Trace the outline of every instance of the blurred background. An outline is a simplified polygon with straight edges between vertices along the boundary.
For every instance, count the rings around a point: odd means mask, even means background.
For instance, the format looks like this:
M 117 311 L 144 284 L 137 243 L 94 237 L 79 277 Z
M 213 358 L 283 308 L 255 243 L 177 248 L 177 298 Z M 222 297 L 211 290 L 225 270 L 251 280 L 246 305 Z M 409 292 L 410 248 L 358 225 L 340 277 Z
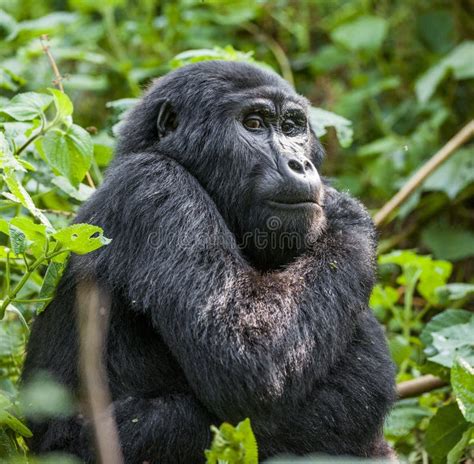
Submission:
M 187 0 L 164 1 L 144 0 L 0 0 L 0 106 L 7 105 L 0 121 L 6 140 L 25 141 L 38 124 L 8 110 L 12 97 L 23 92 L 43 92 L 55 78 L 44 48 L 48 46 L 63 79 L 62 84 L 74 107 L 74 123 L 86 130 L 93 146 L 92 160 L 78 179 L 64 174 L 59 181 L 54 161 L 41 162 L 41 147 L 31 145 L 23 154 L 35 170 L 19 177 L 37 205 L 57 228 L 65 226 L 79 205 L 102 180 L 102 174 L 112 157 L 115 131 L 122 116 L 152 79 L 186 63 L 212 58 L 253 61 L 276 70 L 314 104 L 312 118 L 327 152 L 322 174 L 333 179 L 334 185 L 360 198 L 373 213 L 383 206 L 426 161 L 474 117 L 474 2 L 467 0 L 285 0 L 221 1 Z M 402 458 L 414 463 L 474 462 L 472 446 L 474 439 L 474 325 L 472 297 L 474 293 L 474 147 L 468 138 L 401 206 L 380 229 L 380 279 L 370 304 L 385 327 L 400 382 L 429 373 L 442 377 L 447 386 L 399 401 L 387 424 L 386 435 Z M 28 325 L 38 308 L 35 302 L 44 286 L 45 269 L 38 268 L 21 290 L 22 298 L 0 323 L 0 456 L 26 456 L 21 418 L 35 407 L 22 408 L 17 389 Z M 14 262 L 7 271 L 5 253 L 12 231 L 4 226 L 0 267 L 4 294 L 26 273 L 22 262 Z M 0 210 L 6 224 L 25 211 L 5 198 L 0 201 Z M 449 343 L 436 345 L 438 331 Z M 91 182 L 82 181 L 88 168 Z M 448 349 L 449 357 L 439 355 Z

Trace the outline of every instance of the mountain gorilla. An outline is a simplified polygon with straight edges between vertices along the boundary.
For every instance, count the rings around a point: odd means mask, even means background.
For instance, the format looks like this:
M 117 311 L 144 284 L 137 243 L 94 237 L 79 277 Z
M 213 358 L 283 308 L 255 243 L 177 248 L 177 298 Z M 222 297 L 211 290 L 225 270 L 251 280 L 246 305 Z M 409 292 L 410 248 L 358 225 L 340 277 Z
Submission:
M 111 244 L 85 256 L 72 256 L 53 301 L 33 326 L 23 378 L 26 382 L 36 371 L 45 370 L 74 392 L 79 392 L 77 335 L 75 325 L 75 290 L 79 282 L 92 280 L 111 297 L 110 322 L 104 357 L 122 449 L 127 463 L 198 463 L 204 460 L 203 450 L 210 445 L 210 425 L 228 421 L 234 424 L 249 416 L 263 458 L 282 453 L 306 454 L 316 452 L 362 456 L 388 456 L 391 451 L 382 436 L 382 424 L 394 397 L 394 373 L 381 329 L 367 306 L 374 279 L 375 232 L 370 217 L 359 202 L 321 182 L 318 171 L 324 153 L 308 122 L 308 103 L 277 75 L 245 63 L 210 61 L 184 67 L 157 80 L 127 118 L 122 129 L 116 157 L 102 185 L 80 211 L 77 220 L 102 226 Z M 80 416 L 32 423 L 34 435 L 30 444 L 35 452 L 58 450 L 73 452 L 87 462 L 95 462 L 89 423 Z

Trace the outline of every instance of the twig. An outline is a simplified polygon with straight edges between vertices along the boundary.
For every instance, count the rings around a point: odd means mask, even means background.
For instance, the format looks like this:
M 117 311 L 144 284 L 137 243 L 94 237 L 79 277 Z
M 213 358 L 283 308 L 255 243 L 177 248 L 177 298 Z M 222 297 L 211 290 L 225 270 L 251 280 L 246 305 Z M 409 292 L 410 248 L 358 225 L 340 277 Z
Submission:
M 94 182 L 88 170 L 86 173 L 86 179 L 90 187 L 94 188 L 95 189 L 96 187 Z
M 398 398 L 406 398 L 410 397 L 417 396 L 423 393 L 428 392 L 446 385 L 445 381 L 439 378 L 432 375 L 426 375 L 415 379 L 399 383 L 397 386 Z
M 98 461 L 102 464 L 122 464 L 123 461 L 116 424 L 111 409 L 111 398 L 107 383 L 107 377 L 102 358 L 107 333 L 110 302 L 104 293 L 100 291 L 96 284 L 88 283 L 81 283 L 77 289 L 79 332 L 80 343 L 79 358 L 81 381 L 85 394 L 87 409 L 93 424 Z
M 374 223 L 379 226 L 385 222 L 389 217 L 424 181 L 428 177 L 462 145 L 468 141 L 474 134 L 474 120 L 472 120 L 465 126 L 451 139 L 426 163 L 417 171 L 395 196 L 380 209 L 374 217 Z
M 64 93 L 64 88 L 62 82 L 64 79 L 60 72 L 56 62 L 51 52 L 50 47 L 47 42 L 48 42 L 49 38 L 47 34 L 43 34 L 40 38 L 42 49 L 47 56 L 54 73 L 55 78 L 52 82 L 60 91 Z M 95 184 L 89 172 L 86 172 L 86 179 L 90 187 L 96 188 Z M 36 137 L 43 134 L 39 133 L 34 136 Z M 19 152 L 24 148 L 22 147 Z
M 50 47 L 47 42 L 48 42 L 49 38 L 47 34 L 43 34 L 40 38 L 41 45 L 44 52 L 47 56 L 54 73 L 55 77 L 53 84 L 58 87 L 59 90 L 64 93 L 64 90 L 62 82 L 64 78 L 60 73 L 57 65 L 53 56 L 51 52 Z

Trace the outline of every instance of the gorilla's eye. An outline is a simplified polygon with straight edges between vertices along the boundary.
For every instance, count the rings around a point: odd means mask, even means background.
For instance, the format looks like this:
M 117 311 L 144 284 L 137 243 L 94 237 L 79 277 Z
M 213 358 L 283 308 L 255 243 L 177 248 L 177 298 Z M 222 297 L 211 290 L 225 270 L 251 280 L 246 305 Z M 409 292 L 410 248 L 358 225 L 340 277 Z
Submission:
M 243 124 L 247 129 L 252 130 L 256 130 L 260 129 L 264 126 L 262 118 L 256 115 L 253 115 L 246 117 L 243 122 Z
M 297 128 L 296 124 L 293 120 L 289 119 L 288 119 L 284 121 L 281 127 L 284 134 L 289 135 L 293 134 L 296 130 Z

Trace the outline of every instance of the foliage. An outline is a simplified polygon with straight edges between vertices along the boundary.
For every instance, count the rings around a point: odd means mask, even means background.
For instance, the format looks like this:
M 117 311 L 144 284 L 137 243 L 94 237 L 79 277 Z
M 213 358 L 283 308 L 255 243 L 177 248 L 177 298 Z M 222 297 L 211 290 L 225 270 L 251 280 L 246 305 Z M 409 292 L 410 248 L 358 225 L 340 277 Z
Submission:
M 151 79 L 179 66 L 205 59 L 245 60 L 277 70 L 312 102 L 311 123 L 328 151 L 324 174 L 333 178 L 336 185 L 360 197 L 373 210 L 382 206 L 427 159 L 472 118 L 474 64 L 473 20 L 465 2 L 444 0 L 411 2 L 406 0 L 370 2 L 363 0 L 278 0 L 238 1 L 164 0 L 54 1 L 0 0 L 0 161 L 2 196 L 0 200 L 0 301 L 0 456 L 20 462 L 36 462 L 27 456 L 24 438 L 30 434 L 21 417 L 27 414 L 65 414 L 73 408 L 63 390 L 49 379 L 39 379 L 36 385 L 18 395 L 17 385 L 30 323 L 36 313 L 45 310 L 70 253 L 87 253 L 109 242 L 95 225 L 69 224 L 78 206 L 92 194 L 112 156 L 115 135 L 125 112 Z M 431 372 L 447 381 L 446 387 L 414 398 L 400 400 L 387 421 L 385 434 L 401 457 L 411 462 L 457 463 L 474 457 L 473 387 L 474 345 L 473 295 L 474 244 L 472 200 L 474 195 L 474 160 L 472 143 L 467 143 L 445 163 L 400 207 L 396 220 L 382 230 L 380 248 L 380 279 L 371 297 L 371 306 L 385 327 L 400 382 Z M 249 422 L 245 421 L 234 428 L 227 423 L 216 429 L 213 444 L 207 455 L 209 462 L 244 462 L 250 455 L 256 462 L 256 448 Z M 51 87 L 53 73 L 39 36 L 49 34 L 48 44 L 62 74 L 65 93 Z M 65 457 L 52 457 L 43 462 L 67 462 Z
M 245 419 L 235 427 L 225 422 L 218 428 L 214 426 L 211 427 L 214 435 L 210 450 L 206 450 L 205 454 L 207 459 L 208 464 L 258 464 L 258 451 L 256 439 L 252 431 L 249 419 Z

